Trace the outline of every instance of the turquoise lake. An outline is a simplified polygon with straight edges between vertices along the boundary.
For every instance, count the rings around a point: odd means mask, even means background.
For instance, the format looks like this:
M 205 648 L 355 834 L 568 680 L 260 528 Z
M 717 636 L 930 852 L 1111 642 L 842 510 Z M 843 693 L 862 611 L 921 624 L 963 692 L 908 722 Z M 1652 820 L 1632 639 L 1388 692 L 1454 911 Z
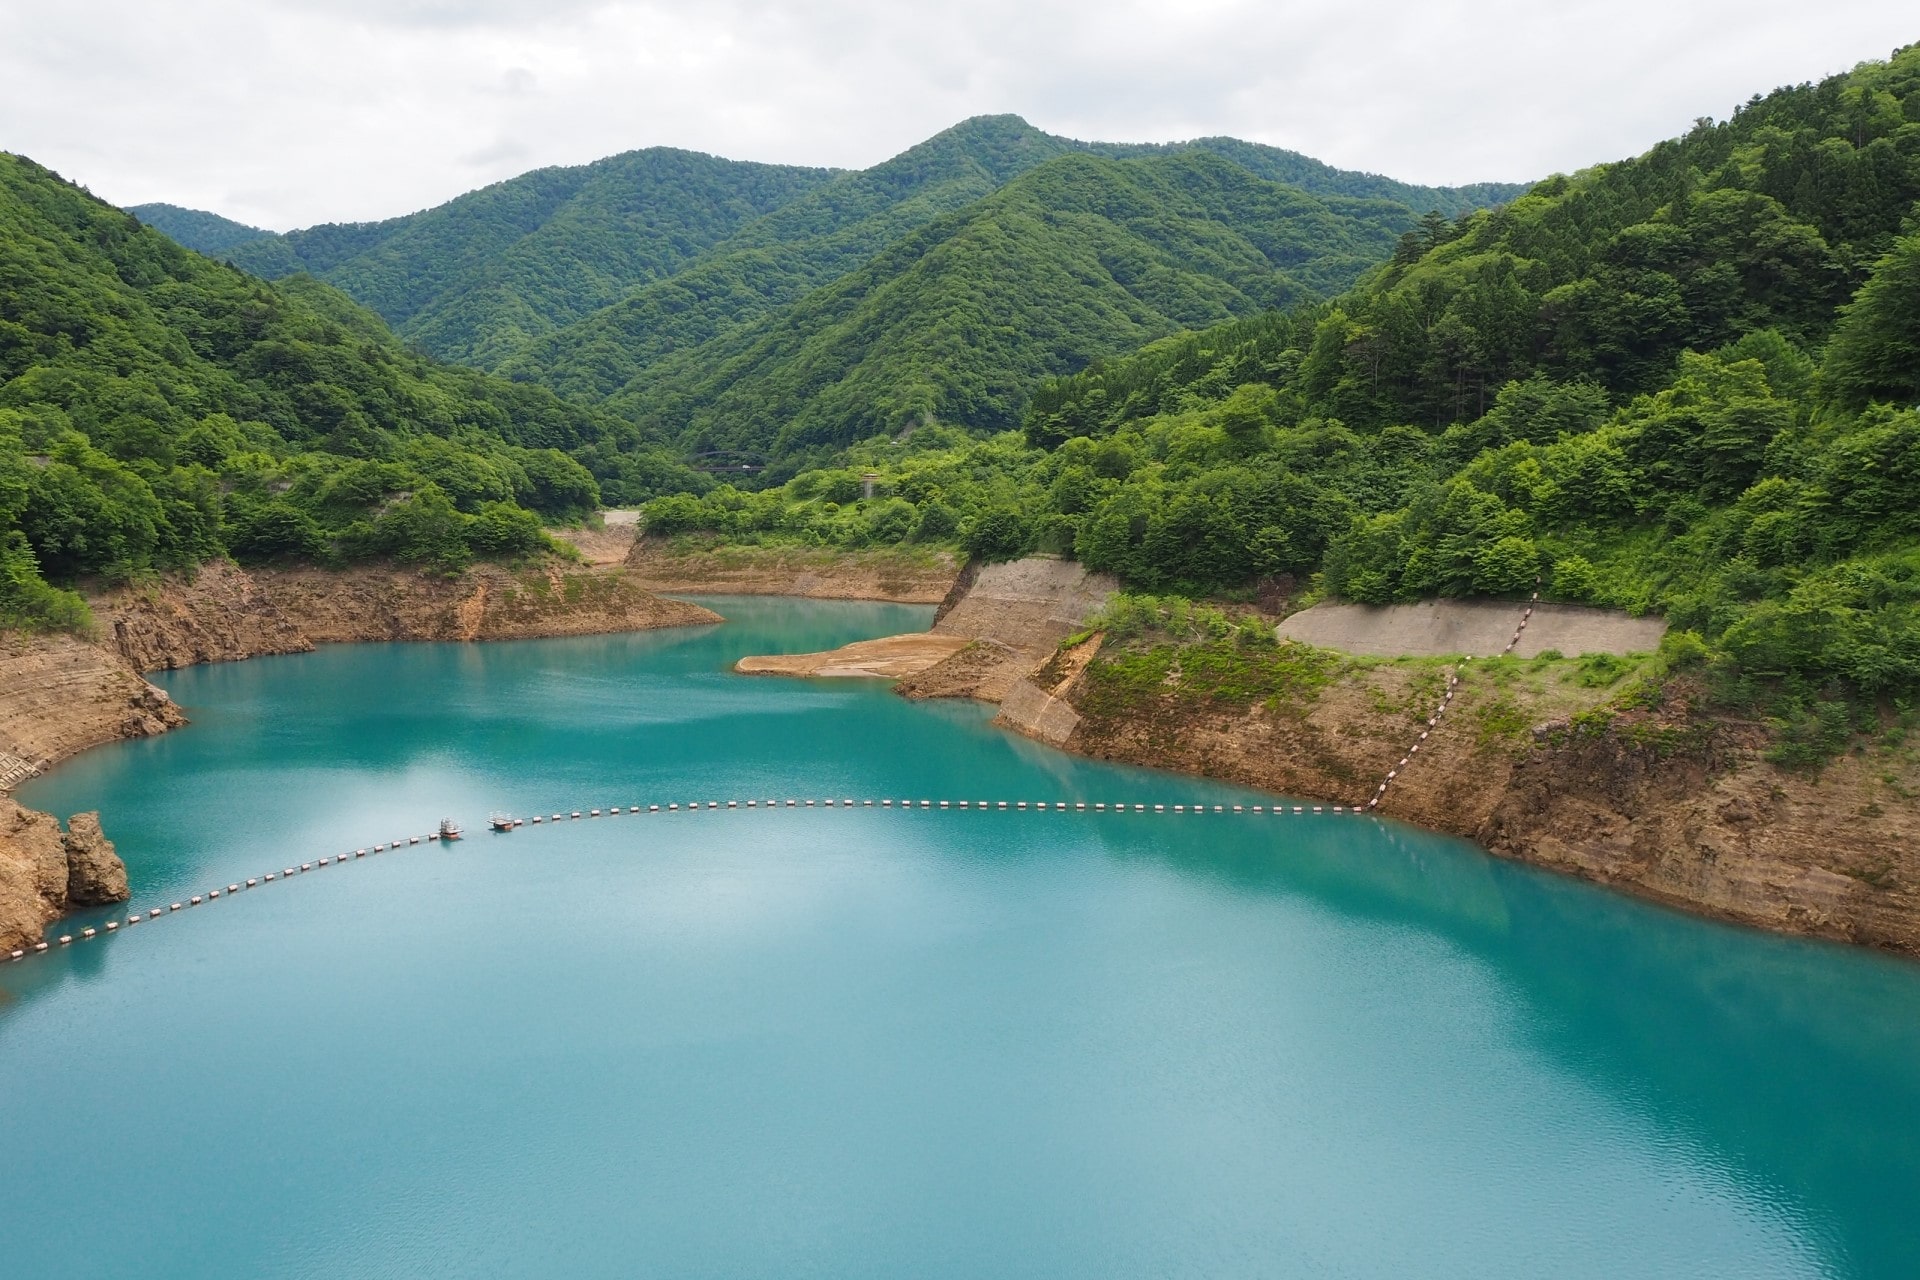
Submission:
M 183 731 L 91 752 L 21 790 L 22 802 L 61 813 L 100 808 L 144 908 L 460 817 L 467 840 L 367 857 L 0 970 L 0 1270 L 9 1276 L 274 1277 L 1910 1277 L 1920 1274 L 1920 964 L 1694 920 L 1374 818 L 786 810 L 611 817 L 490 834 L 486 814 L 757 797 L 1265 803 L 1243 789 L 1075 759 L 992 729 L 979 705 L 905 702 L 877 683 L 738 677 L 727 669 L 743 653 L 810 650 L 927 625 L 928 609 L 729 597 L 724 627 L 487 645 L 366 645 L 159 675 L 194 721 Z

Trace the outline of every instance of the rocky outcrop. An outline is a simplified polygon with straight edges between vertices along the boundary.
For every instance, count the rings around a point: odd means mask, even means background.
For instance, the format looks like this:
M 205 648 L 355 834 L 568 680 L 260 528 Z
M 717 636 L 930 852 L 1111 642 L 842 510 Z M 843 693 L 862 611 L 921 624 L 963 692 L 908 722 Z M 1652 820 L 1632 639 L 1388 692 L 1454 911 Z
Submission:
M 64 835 L 53 817 L 0 797 L 0 953 L 38 942 L 47 924 L 73 908 L 124 901 L 129 897 L 126 869 L 100 830 L 97 813 L 75 815 Z
M 90 601 L 108 640 L 129 665 L 143 671 L 313 649 L 317 644 L 382 640 L 470 641 L 601 633 L 716 622 L 719 616 L 695 604 L 656 597 L 623 571 L 583 569 L 556 563 L 516 571 L 483 564 L 451 577 L 386 566 L 363 566 L 337 571 L 312 568 L 242 569 L 229 564 L 209 564 L 191 577 L 169 577 L 146 587 L 104 593 Z
M 58 761 L 103 742 L 156 735 L 185 722 L 185 717 L 165 693 L 146 682 L 116 650 L 71 636 L 0 634 L 0 751 L 41 770 Z
M 974 642 L 939 664 L 900 682 L 895 689 L 906 697 L 969 697 L 1003 703 L 1035 668 L 1050 659 L 1058 643 L 1082 629 L 1119 586 L 1109 575 L 1090 573 L 1075 562 L 1046 557 L 1031 557 L 1022 560 L 972 568 L 941 606 L 932 630 L 936 634 L 964 637 Z
M 311 650 L 314 642 L 259 586 L 254 575 L 228 562 L 210 562 L 191 575 L 173 576 L 134 588 L 123 588 L 99 594 L 90 602 L 112 646 L 137 672 Z
M 998 702 L 1018 694 L 1017 687 L 1032 670 L 1050 657 L 1059 641 L 1081 629 L 1118 586 L 1106 575 L 1088 574 L 1079 564 L 1048 557 L 1033 557 L 1019 561 L 967 568 L 957 576 L 941 602 L 931 631 L 863 641 L 822 653 L 745 657 L 734 666 L 739 672 L 812 676 L 861 676 L 897 679 L 896 690 L 909 698 L 969 697 Z M 1046 723 L 1057 726 L 1057 712 Z
M 1469 834 L 1499 854 L 1554 868 L 1693 910 L 1782 931 L 1828 937 L 1920 955 L 1920 806 L 1914 802 L 1915 769 L 1900 753 L 1863 749 L 1815 771 L 1783 770 L 1763 758 L 1768 736 L 1754 725 L 1717 719 L 1628 714 L 1597 730 L 1543 725 L 1538 742 L 1515 762 L 1486 820 Z
M 74 908 L 126 901 L 130 895 L 127 871 L 113 845 L 102 832 L 97 811 L 71 816 L 63 842 L 68 870 L 65 907 Z
M 1764 759 L 1769 737 L 1759 726 L 1713 718 L 1670 694 L 1668 711 L 1589 715 L 1607 694 L 1549 681 L 1536 688 L 1469 667 L 1453 704 L 1385 795 L 1382 814 L 1478 842 L 1497 854 L 1568 873 L 1694 912 L 1781 931 L 1828 937 L 1920 956 L 1920 769 L 1901 752 L 1864 749 L 1813 773 L 1784 769 Z M 1191 693 L 1174 674 L 1163 689 L 1118 688 L 1096 671 L 1059 692 L 1078 718 L 1062 737 L 1063 717 L 1046 702 L 1003 703 L 1000 723 L 1088 756 L 1216 777 L 1333 804 L 1363 804 L 1423 729 L 1436 694 L 1430 667 L 1356 664 L 1309 691 L 1235 704 Z

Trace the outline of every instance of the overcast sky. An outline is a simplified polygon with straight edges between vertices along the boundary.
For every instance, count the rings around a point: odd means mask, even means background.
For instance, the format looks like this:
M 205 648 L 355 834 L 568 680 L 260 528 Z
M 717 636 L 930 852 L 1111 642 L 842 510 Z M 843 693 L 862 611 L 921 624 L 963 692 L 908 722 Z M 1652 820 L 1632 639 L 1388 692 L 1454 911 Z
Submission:
M 0 0 L 0 148 L 29 155 L 119 204 L 166 200 L 276 229 L 405 213 L 540 165 L 578 163 L 646 145 L 674 145 L 744 159 L 852 167 L 871 165 L 970 115 L 1011 111 L 1050 131 L 1080 138 L 1155 142 L 1222 133 L 1296 149 L 1334 164 L 1431 184 L 1534 178 L 1636 153 L 1704 115 L 1724 118 L 1751 93 L 1840 71 L 1920 38 L 1920 10 L 1908 0 L 1232 0 L 813 0 L 809 3 L 733 0 Z

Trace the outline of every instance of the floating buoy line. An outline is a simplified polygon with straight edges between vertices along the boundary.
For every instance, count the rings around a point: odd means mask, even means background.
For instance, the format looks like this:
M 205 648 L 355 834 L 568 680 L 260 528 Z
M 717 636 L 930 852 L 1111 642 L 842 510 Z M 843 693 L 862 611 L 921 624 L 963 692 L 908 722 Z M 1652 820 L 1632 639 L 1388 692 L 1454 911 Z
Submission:
M 655 804 L 569 810 L 524 819 L 496 813 L 488 821 L 495 833 L 505 833 L 530 824 L 537 826 L 607 816 L 749 810 L 864 809 L 894 811 L 939 811 L 1191 815 L 1302 816 L 1312 814 L 1354 816 L 1373 815 L 1390 787 L 1415 758 L 1456 697 L 1463 669 L 1474 659 L 1468 655 L 1448 675 L 1444 693 L 1417 738 L 1379 784 L 1365 805 L 1224 805 L 1047 801 L 894 799 L 757 799 Z M 326 868 L 415 846 L 461 839 L 461 829 L 450 819 L 444 819 L 435 832 L 419 836 L 407 836 L 303 863 L 211 889 L 206 893 L 113 920 L 10 952 L 4 960 L 12 962 L 120 933 L 218 900 Z M 1537 586 L 1502 654 L 1515 650 L 1540 598 Z
M 1126 803 L 1072 801 L 788 798 L 675 802 L 569 810 L 523 818 L 495 814 L 488 823 L 497 834 L 528 826 L 548 826 L 606 816 L 683 815 L 716 812 L 838 810 L 880 811 L 1111 814 L 1166 816 L 1230 815 L 1276 817 L 1318 815 L 1364 816 L 1368 810 L 1359 805 Z M 461 838 L 458 830 L 443 822 L 441 830 L 424 835 L 406 836 L 270 871 L 143 911 L 12 951 L 3 959 L 9 963 L 113 936 L 241 894 L 323 870 L 423 845 L 438 844 Z

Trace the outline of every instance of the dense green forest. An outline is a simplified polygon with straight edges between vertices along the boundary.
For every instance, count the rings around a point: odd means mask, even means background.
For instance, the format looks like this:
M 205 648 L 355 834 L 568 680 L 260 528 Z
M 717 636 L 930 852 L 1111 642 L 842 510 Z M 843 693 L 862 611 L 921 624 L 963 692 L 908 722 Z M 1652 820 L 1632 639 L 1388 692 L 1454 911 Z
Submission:
M 1025 173 L 1064 156 L 1146 157 L 1198 152 L 1220 155 L 1260 178 L 1299 188 L 1313 195 L 1396 201 L 1412 213 L 1435 208 L 1453 214 L 1511 198 L 1525 188 L 1490 183 L 1466 188 L 1425 188 L 1332 168 L 1295 153 L 1223 137 L 1172 145 L 1090 144 L 1046 134 L 1015 115 L 973 117 L 873 168 L 846 173 L 746 226 L 684 270 L 661 281 L 636 288 L 624 300 L 527 346 L 498 367 L 512 377 L 542 382 L 567 395 L 598 399 L 637 389 L 656 362 L 772 315 L 813 290 L 850 273 L 901 239 L 988 196 Z
M 85 616 L 79 598 L 57 586 L 93 574 L 115 582 L 229 553 L 244 561 L 290 556 L 329 562 L 381 556 L 450 570 L 477 556 L 515 556 L 548 546 L 540 521 L 584 515 L 601 501 L 592 474 L 566 450 L 603 446 L 631 431 L 540 389 L 433 362 L 400 346 L 380 319 L 309 276 L 270 285 L 192 252 L 24 158 L 0 153 L 0 618 L 7 625 L 77 625 Z
M 737 162 L 670 148 L 650 148 L 580 166 L 544 168 L 484 188 L 432 209 L 370 224 L 329 224 L 238 245 L 221 256 L 269 280 L 304 271 L 332 284 L 384 317 L 407 341 L 442 359 L 492 368 L 521 345 L 617 300 L 634 286 L 670 275 L 749 222 L 832 179 L 831 170 Z
M 268 279 L 306 271 L 345 290 L 430 354 L 491 369 L 609 409 L 695 454 L 751 440 L 753 453 L 858 438 L 873 416 L 847 408 L 878 393 L 900 406 L 924 402 L 974 425 L 1005 424 L 1039 377 L 1126 350 L 1149 337 L 1285 301 L 1291 291 L 1345 287 L 1360 267 L 1378 260 L 1424 208 L 1456 213 L 1517 194 L 1519 187 L 1426 188 L 1332 168 L 1291 152 L 1221 137 L 1165 146 L 1089 143 L 1049 135 L 1011 115 L 973 118 L 869 170 L 841 173 L 738 163 L 657 148 L 582 167 L 539 170 L 421 213 L 376 224 L 324 226 L 238 245 L 223 256 Z M 1038 310 L 1049 339 L 1029 343 L 1016 331 L 947 377 L 951 340 L 932 329 L 993 321 L 990 307 L 932 317 L 924 332 L 895 323 L 884 330 L 893 354 L 859 340 L 861 317 L 845 315 L 844 298 L 874 293 L 877 259 L 903 269 L 917 260 L 900 250 L 956 229 L 952 219 L 1026 180 L 1025 199 L 1064 197 L 1056 222 L 1087 212 L 1087 196 L 1071 178 L 1038 176 L 1074 159 L 1097 165 L 1117 159 L 1177 176 L 1152 192 L 1137 178 L 1125 196 L 1123 244 L 1024 244 L 1001 256 L 1012 270 L 1102 254 L 1090 279 L 1054 277 L 1068 292 Z M 1295 203 L 1304 220 L 1275 259 L 1290 279 L 1277 287 L 1251 289 L 1244 246 L 1226 255 L 1194 235 L 1222 175 L 1284 184 L 1310 197 Z M 764 385 L 714 407 L 715 365 L 747 361 L 741 375 Z M 1162 287 L 1151 277 L 1168 269 L 1203 276 L 1227 267 L 1230 288 Z M 1225 198 L 1219 216 L 1232 226 L 1290 211 L 1243 208 Z M 658 486 L 603 472 L 612 493 L 644 497 Z M 1002 265 L 973 245 L 955 252 L 963 272 Z M 779 340 L 805 326 L 838 325 L 799 351 Z M 998 308 L 1031 318 L 1031 292 Z M 1114 281 L 1143 295 L 1132 305 L 1110 298 Z M 890 303 L 911 302 L 916 282 L 892 287 Z M 1325 210 L 1366 226 L 1331 226 Z M 749 407 L 756 421 L 733 421 Z
M 936 432 L 857 445 L 838 467 L 803 473 L 771 493 L 665 498 L 648 507 L 649 528 L 733 537 L 841 542 L 957 538 L 979 556 L 1057 550 L 1150 591 L 1243 592 L 1261 575 L 1363 602 L 1527 591 L 1539 575 L 1550 597 L 1661 612 L 1712 656 L 1724 697 L 1765 699 L 1789 722 L 1789 746 L 1844 738 L 1852 708 L 1920 693 L 1920 132 L 1920 47 L 1820 83 L 1778 90 L 1635 159 L 1549 180 L 1500 209 L 1427 219 L 1400 239 L 1391 260 L 1343 296 L 1168 338 L 1040 387 L 1018 433 L 981 441 Z M 857 500 L 863 471 L 881 476 L 878 497 Z
M 213 213 L 162 203 L 149 203 L 127 208 L 143 223 L 160 231 L 181 245 L 206 255 L 220 255 L 246 242 L 273 238 L 275 233 L 247 225 Z
M 762 450 L 778 458 L 842 445 L 877 431 L 896 433 L 931 419 L 989 431 L 1017 426 L 1028 391 L 1041 380 L 1164 334 L 1337 291 L 1387 255 L 1414 218 L 1402 205 L 1337 197 L 1318 198 L 1262 180 L 1212 154 L 1190 152 L 1133 161 L 1073 153 L 1047 162 L 985 197 L 899 240 L 856 269 L 777 312 L 659 362 L 636 385 L 607 399 L 607 408 L 693 450 Z

